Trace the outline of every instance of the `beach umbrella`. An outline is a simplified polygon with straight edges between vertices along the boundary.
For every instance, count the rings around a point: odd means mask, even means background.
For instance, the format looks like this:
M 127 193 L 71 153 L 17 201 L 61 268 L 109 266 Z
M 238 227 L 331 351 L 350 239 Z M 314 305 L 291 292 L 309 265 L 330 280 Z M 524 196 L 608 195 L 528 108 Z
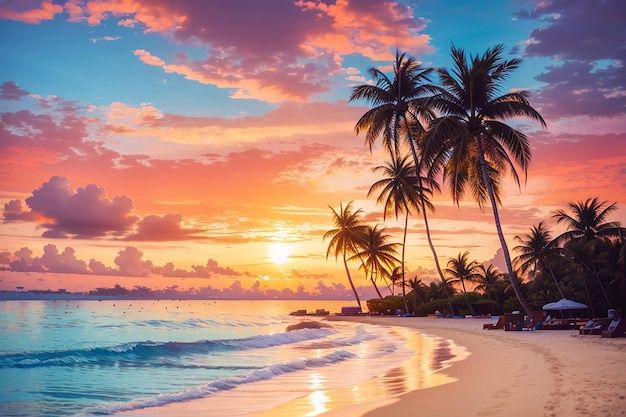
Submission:
M 543 310 L 570 310 L 585 309 L 589 307 L 585 304 L 564 298 L 558 301 L 546 304 L 543 306 Z

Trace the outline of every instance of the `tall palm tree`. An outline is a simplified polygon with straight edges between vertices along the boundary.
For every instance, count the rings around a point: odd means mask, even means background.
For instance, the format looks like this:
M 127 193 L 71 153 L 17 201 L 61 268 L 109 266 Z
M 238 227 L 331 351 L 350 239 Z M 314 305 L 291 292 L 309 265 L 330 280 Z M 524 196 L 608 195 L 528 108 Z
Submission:
M 608 215 L 615 211 L 617 207 L 616 203 L 610 203 L 606 201 L 599 201 L 598 198 L 590 198 L 583 202 L 570 202 L 568 205 L 571 211 L 571 215 L 561 209 L 554 212 L 553 217 L 560 223 L 566 224 L 567 230 L 555 239 L 561 244 L 566 243 L 572 240 L 583 239 L 588 240 L 614 238 L 622 236 L 626 232 L 626 228 L 621 227 L 620 222 L 606 222 Z
M 385 228 L 377 225 L 373 227 L 369 226 L 365 226 L 365 230 L 356 251 L 348 260 L 357 260 L 361 261 L 361 268 L 366 272 L 366 277 L 369 272 L 369 278 L 381 299 L 383 298 L 376 284 L 376 278 L 385 279 L 389 277 L 396 264 L 400 262 L 396 257 L 398 244 L 389 242 L 391 235 L 385 233 Z
M 375 193 L 379 193 L 376 202 L 384 204 L 383 216 L 385 220 L 388 212 L 393 212 L 397 220 L 401 212 L 405 214 L 401 259 L 402 285 L 402 292 L 404 304 L 407 312 L 408 306 L 406 298 L 405 281 L 405 256 L 406 240 L 408 225 L 408 219 L 411 212 L 416 213 L 420 213 L 420 207 L 418 201 L 420 197 L 420 193 L 424 195 L 425 203 L 429 208 L 433 207 L 427 195 L 432 194 L 430 189 L 417 190 L 415 184 L 416 171 L 414 165 L 410 164 L 408 156 L 402 157 L 395 155 L 385 165 L 374 167 L 374 172 L 382 174 L 383 178 L 373 184 L 368 192 L 368 197 Z M 433 186 L 437 187 L 436 182 Z
M 442 171 L 445 179 L 449 180 L 453 200 L 459 204 L 468 188 L 481 208 L 489 200 L 493 213 L 494 220 L 508 271 L 509 280 L 519 302 L 529 316 L 532 312 L 523 297 L 516 279 L 507 244 L 503 233 L 498 210 L 501 177 L 509 170 L 520 187 L 520 180 L 516 169 L 521 168 L 526 175 L 531 156 L 531 149 L 526 135 L 505 123 L 509 119 L 516 117 L 526 117 L 534 120 L 545 128 L 545 122 L 540 114 L 528 103 L 528 91 L 517 91 L 501 94 L 503 82 L 522 62 L 518 59 L 505 60 L 502 56 L 504 49 L 503 45 L 499 45 L 479 55 L 467 57 L 464 51 L 453 46 L 450 52 L 454 63 L 453 70 L 441 69 L 437 70 L 443 89 L 430 100 L 430 104 L 442 114 L 431 122 L 422 144 L 432 174 Z
M 480 277 L 479 271 L 481 266 L 475 261 L 469 261 L 468 257 L 470 252 L 466 251 L 466 252 L 458 254 L 456 258 L 450 258 L 447 264 L 445 271 L 449 278 L 449 282 L 454 283 L 460 283 L 464 294 L 467 294 L 465 282 L 476 282 Z M 473 315 L 473 309 L 470 303 L 466 300 L 468 308 Z
M 415 183 L 426 231 L 427 240 L 441 281 L 445 284 L 445 279 L 431 236 L 427 210 L 426 196 L 419 190 L 424 190 L 422 171 L 425 167 L 418 154 L 414 134 L 420 135 L 425 131 L 421 121 L 428 121 L 435 117 L 426 99 L 438 89 L 430 83 L 429 75 L 433 72 L 431 68 L 422 68 L 414 58 L 397 52 L 393 67 L 393 77 L 389 78 L 385 73 L 376 68 L 370 68 L 369 73 L 376 85 L 365 84 L 354 87 L 349 101 L 364 100 L 371 104 L 372 108 L 362 115 L 355 127 L 355 131 L 358 135 L 362 131 L 366 132 L 365 141 L 371 150 L 376 141 L 381 137 L 383 146 L 392 156 L 400 154 L 402 144 L 409 145 L 416 169 L 420 174 L 415 176 Z
M 520 244 L 512 249 L 520 254 L 513 260 L 517 268 L 521 273 L 525 273 L 529 271 L 537 272 L 539 270 L 549 273 L 562 299 L 565 297 L 556 278 L 550 263 L 550 258 L 560 253 L 560 248 L 556 245 L 556 241 L 552 240 L 550 232 L 545 226 L 543 222 L 539 222 L 537 225 L 532 227 L 529 233 L 522 236 L 516 236 L 515 240 Z
M 359 246 L 367 232 L 367 226 L 361 223 L 361 209 L 354 211 L 351 201 L 344 207 L 341 202 L 338 211 L 329 206 L 332 212 L 333 224 L 335 228 L 330 230 L 324 234 L 323 239 L 330 238 L 326 256 L 327 260 L 332 253 L 337 260 L 341 253 L 346 273 L 346 274 L 360 309 L 362 310 L 361 302 L 357 291 L 352 280 L 347 261 L 347 256 L 357 253 Z

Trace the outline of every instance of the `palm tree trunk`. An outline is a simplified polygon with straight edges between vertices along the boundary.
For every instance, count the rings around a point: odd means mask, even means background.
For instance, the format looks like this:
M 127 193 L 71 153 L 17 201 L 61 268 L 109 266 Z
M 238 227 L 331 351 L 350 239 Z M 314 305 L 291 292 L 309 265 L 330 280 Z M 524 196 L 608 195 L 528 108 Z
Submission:
M 544 263 L 542 260 L 541 262 L 544 267 L 547 266 L 547 268 L 549 271 L 555 285 L 562 299 L 564 299 L 566 298 L 563 293 L 557 281 L 554 273 L 549 263 Z
M 384 298 L 380 292 L 374 279 L 373 274 L 373 270 L 370 274 L 370 280 L 374 287 L 380 299 L 384 299 Z M 366 273 L 367 275 L 367 272 Z
M 424 221 L 426 232 L 427 240 L 434 259 L 437 271 L 440 278 L 446 289 L 447 297 L 451 297 L 450 291 L 446 285 L 446 281 L 439 263 L 438 256 L 432 241 L 430 231 L 425 203 L 422 191 L 421 170 L 421 166 L 407 119 L 405 118 L 405 124 L 407 129 L 410 146 L 416 170 L 416 185 L 418 186 L 420 205 Z
M 518 301 L 529 317 L 533 314 L 530 307 L 522 295 L 515 276 L 508 248 L 502 229 L 501 225 L 496 201 L 492 183 L 488 173 L 481 142 L 478 136 L 475 139 L 477 144 L 479 161 L 483 178 L 489 195 L 496 227 L 501 246 L 507 267 L 510 282 Z
M 609 309 L 612 309 L 612 305 L 608 297 L 603 284 L 595 266 L 592 262 L 592 269 L 596 278 L 597 279 L 604 297 L 606 302 Z
M 343 253 L 343 259 L 344 265 L 349 282 L 354 294 L 360 310 L 362 313 L 362 308 L 360 299 L 356 289 L 353 283 L 349 269 L 347 263 L 345 251 Z
M 464 295 L 465 293 L 466 304 L 471 315 L 474 315 L 474 311 L 472 307 L 467 298 L 467 293 L 465 285 L 464 280 L 465 279 L 461 278 L 460 279 L 462 286 Z
M 402 267 L 402 292 L 403 302 L 405 307 L 405 311 L 408 315 L 409 312 L 406 298 L 405 281 L 405 254 L 406 240 L 408 224 L 409 212 L 408 208 L 406 208 L 406 212 L 404 230 L 403 238 L 401 259 Z

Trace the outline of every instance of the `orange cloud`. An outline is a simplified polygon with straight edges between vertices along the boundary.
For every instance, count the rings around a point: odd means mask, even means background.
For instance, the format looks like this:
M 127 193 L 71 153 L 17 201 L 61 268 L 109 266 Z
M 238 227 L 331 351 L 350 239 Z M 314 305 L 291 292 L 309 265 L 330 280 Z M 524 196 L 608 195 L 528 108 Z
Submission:
M 20 10 L 20 6 L 6 2 L 0 5 L 0 18 L 3 19 L 19 21 L 31 24 L 36 24 L 53 19 L 55 15 L 63 12 L 63 7 L 48 0 L 44 0 L 39 5 L 29 9 Z

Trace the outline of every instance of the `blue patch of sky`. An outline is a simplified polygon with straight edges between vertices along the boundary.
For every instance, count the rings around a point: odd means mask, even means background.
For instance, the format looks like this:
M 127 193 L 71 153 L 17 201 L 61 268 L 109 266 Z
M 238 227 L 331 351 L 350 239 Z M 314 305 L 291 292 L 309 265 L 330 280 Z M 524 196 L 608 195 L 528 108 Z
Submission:
M 262 114 L 273 106 L 254 100 L 231 100 L 227 90 L 189 80 L 177 74 L 166 74 L 162 69 L 144 64 L 132 52 L 137 49 L 144 49 L 168 62 L 173 62 L 177 52 L 184 52 L 193 59 L 205 57 L 205 49 L 195 46 L 178 44 L 158 34 L 144 34 L 141 29 L 120 27 L 112 19 L 96 26 L 66 22 L 61 16 L 52 21 L 34 25 L 8 21 L 0 21 L 0 54 L 5 58 L 0 70 L 0 82 L 11 80 L 30 92 L 42 95 L 55 95 L 87 104 L 106 105 L 116 101 L 137 105 L 143 102 L 151 103 L 164 112 L 200 116 L 229 116 L 239 114 Z M 91 41 L 106 36 L 120 37 L 115 41 Z

